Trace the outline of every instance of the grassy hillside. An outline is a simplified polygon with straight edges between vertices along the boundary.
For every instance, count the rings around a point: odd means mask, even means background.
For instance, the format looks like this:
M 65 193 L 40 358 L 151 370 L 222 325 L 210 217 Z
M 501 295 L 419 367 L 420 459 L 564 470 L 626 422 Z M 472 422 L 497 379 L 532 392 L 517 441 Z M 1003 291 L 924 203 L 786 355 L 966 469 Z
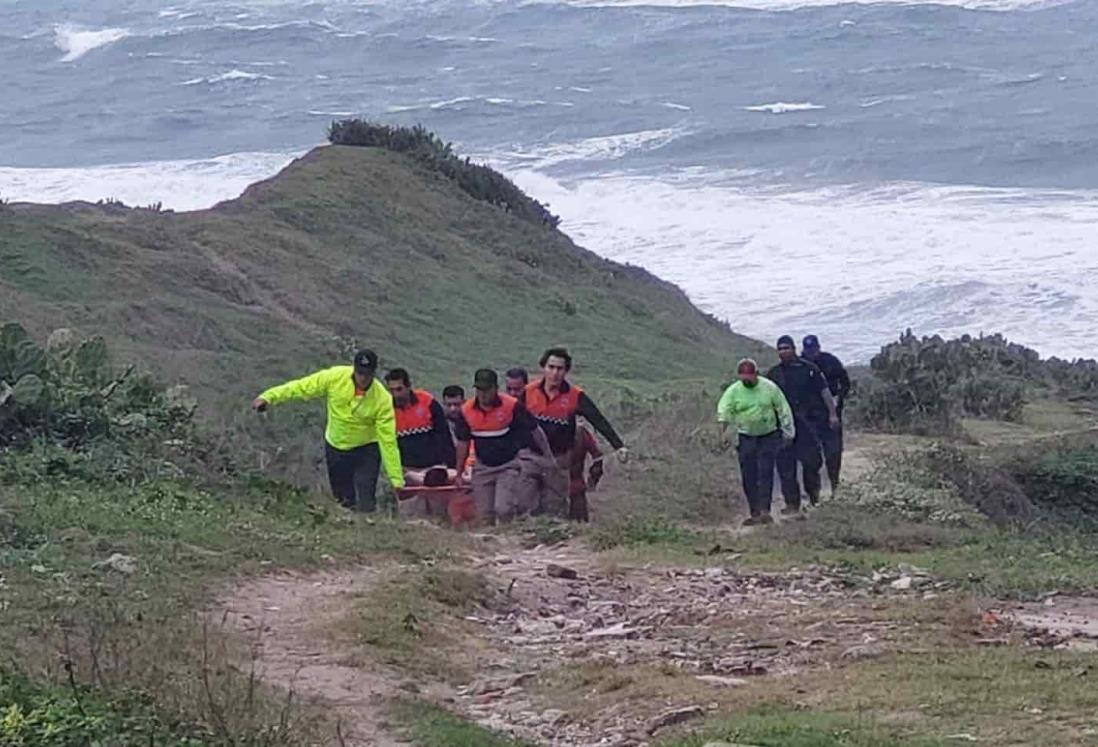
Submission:
M 377 348 L 385 366 L 404 365 L 426 385 L 468 381 L 476 366 L 530 365 L 548 343 L 566 343 L 576 352 L 582 379 L 649 390 L 654 382 L 719 379 L 739 354 L 758 351 L 758 345 L 702 314 L 674 287 L 641 270 L 607 261 L 574 245 L 562 232 L 527 222 L 467 195 L 452 181 L 405 156 L 374 148 L 331 146 L 314 150 L 274 177 L 209 210 L 180 214 L 112 205 L 6 206 L 0 209 L 0 319 L 18 320 L 39 337 L 62 325 L 106 335 L 112 346 L 167 375 L 194 385 L 207 404 L 250 394 L 263 385 L 343 358 L 356 343 Z

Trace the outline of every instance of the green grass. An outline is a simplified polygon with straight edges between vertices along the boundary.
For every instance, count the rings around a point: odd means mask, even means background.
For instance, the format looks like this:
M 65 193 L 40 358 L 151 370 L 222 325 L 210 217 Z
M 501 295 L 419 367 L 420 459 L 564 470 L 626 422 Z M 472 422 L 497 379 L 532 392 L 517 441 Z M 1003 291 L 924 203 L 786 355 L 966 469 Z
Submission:
M 300 491 L 265 483 L 227 487 L 215 494 L 184 484 L 90 486 L 63 482 L 0 488 L 0 602 L 5 622 L 0 628 L 0 650 L 19 651 L 19 670 L 45 686 L 65 686 L 70 666 L 76 683 L 92 685 L 109 700 L 120 692 L 155 693 L 156 715 L 167 723 L 193 722 L 225 739 L 243 743 L 247 735 L 282 721 L 280 696 L 263 688 L 250 673 L 230 664 L 248 658 L 216 620 L 203 622 L 196 613 L 221 586 L 240 576 L 287 566 L 303 568 L 381 558 L 411 562 L 443 558 L 463 541 L 460 537 L 384 519 L 368 520 L 351 516 L 325 502 L 312 502 Z M 269 745 L 299 743 L 315 724 L 310 713 L 296 709 L 285 739 Z M 132 573 L 104 563 L 115 554 L 133 558 Z
M 146 747 L 151 744 L 167 747 L 195 747 L 213 743 L 215 736 L 203 729 L 183 723 L 168 724 L 157 718 L 152 704 L 139 697 L 125 695 L 108 700 L 85 688 L 39 687 L 19 675 L 0 671 L 0 744 L 16 747 L 68 747 L 72 745 L 110 744 L 114 747 Z
M 595 528 L 589 531 L 590 540 L 611 562 L 660 562 L 694 565 L 731 563 L 742 568 L 777 571 L 814 564 L 838 567 L 859 575 L 869 575 L 876 570 L 906 564 L 922 567 L 938 578 L 953 582 L 957 589 L 979 595 L 1015 599 L 1032 599 L 1053 591 L 1064 593 L 1092 593 L 1098 590 L 1098 566 L 1092 561 L 1098 551 L 1098 535 L 1069 528 L 1025 531 L 1008 529 L 952 527 L 899 519 L 886 514 L 835 504 L 814 511 L 806 522 L 788 522 L 742 534 L 718 530 L 689 530 L 667 523 L 639 520 Z
M 658 742 L 658 747 L 700 747 L 713 742 L 722 742 L 755 747 L 937 747 L 948 743 L 928 738 L 902 736 L 901 730 L 876 723 L 869 718 L 823 712 L 801 712 L 777 708 L 765 708 L 722 720 L 706 728 L 702 733 L 682 738 L 674 738 Z
M 98 207 L 11 205 L 0 213 L 0 320 L 20 321 L 39 340 L 59 326 L 106 336 L 112 348 L 175 381 L 191 385 L 208 420 L 233 433 L 227 439 L 236 451 L 249 444 L 252 462 L 306 483 L 316 474 L 322 426 L 322 406 L 289 406 L 261 420 L 246 413 L 250 398 L 266 386 L 346 359 L 357 343 L 377 349 L 383 367 L 406 366 L 417 384 L 436 390 L 454 382 L 469 386 L 476 367 L 536 366 L 538 355 L 551 344 L 567 344 L 576 356 L 576 380 L 594 389 L 608 409 L 625 416 L 632 402 L 668 391 L 670 381 L 685 382 L 690 390 L 722 381 L 741 354 L 767 355 L 762 345 L 730 331 L 693 307 L 681 291 L 638 268 L 612 263 L 574 245 L 564 234 L 522 220 L 468 196 L 450 180 L 401 155 L 371 148 L 333 146 L 314 150 L 273 179 L 253 186 L 240 198 L 210 210 L 180 214 Z
M 527 743 L 491 731 L 462 719 L 439 707 L 419 700 L 401 700 L 393 705 L 392 714 L 395 721 L 403 727 L 416 747 L 532 747 Z
M 405 565 L 388 574 L 357 600 L 346 616 L 337 623 L 338 630 L 352 633 L 357 642 L 364 646 L 370 657 L 419 676 L 463 683 L 475 674 L 477 650 L 484 644 L 468 634 L 469 624 L 461 618 L 465 615 L 492 604 L 499 593 L 482 574 L 458 567 L 438 567 L 430 562 L 413 566 Z
M 0 213 L 0 319 L 23 321 L 38 339 L 60 325 L 105 335 L 125 355 L 194 386 L 206 414 L 221 426 L 240 418 L 233 441 L 254 443 L 254 462 L 303 480 L 315 473 L 321 424 L 319 408 L 284 408 L 261 423 L 244 419 L 247 400 L 263 386 L 345 358 L 356 342 L 377 347 L 385 366 L 405 365 L 419 384 L 434 388 L 467 378 L 479 366 L 532 365 L 548 343 L 568 343 L 577 355 L 576 376 L 627 417 L 634 401 L 667 393 L 707 391 L 707 424 L 718 388 L 740 354 L 770 355 L 758 343 L 736 335 L 702 315 L 678 290 L 639 269 L 608 262 L 574 245 L 565 235 L 522 220 L 466 195 L 451 181 L 401 155 L 372 148 L 328 147 L 313 151 L 278 175 L 215 209 L 183 214 L 113 207 L 12 205 Z M 709 502 L 719 495 L 684 472 L 670 487 Z
M 688 734 L 668 737 L 658 742 L 659 747 L 699 747 L 714 740 L 761 747 L 925 747 L 970 742 L 1001 745 L 1074 745 L 1098 743 L 1098 730 L 1092 718 L 1098 706 L 1098 694 L 1089 684 L 1093 665 L 1093 654 L 1035 650 L 1014 646 L 995 648 L 964 648 L 895 655 L 871 661 L 798 673 L 793 681 L 760 683 L 755 692 L 741 697 L 743 705 L 722 708 L 722 713 Z

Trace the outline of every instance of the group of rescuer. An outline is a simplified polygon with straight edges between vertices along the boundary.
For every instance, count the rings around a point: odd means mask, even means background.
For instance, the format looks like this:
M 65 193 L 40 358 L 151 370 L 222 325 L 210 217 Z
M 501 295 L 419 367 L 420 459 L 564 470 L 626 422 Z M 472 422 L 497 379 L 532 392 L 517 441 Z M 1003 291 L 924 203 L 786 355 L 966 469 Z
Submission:
M 503 392 L 496 371 L 485 368 L 474 373 L 472 398 L 458 384 L 443 388 L 441 401 L 424 389 L 414 388 L 408 370 L 396 367 L 377 377 L 378 358 L 372 350 L 360 350 L 349 365 L 334 366 L 261 392 L 251 405 L 257 412 L 289 401 L 326 398 L 328 419 L 325 434 L 325 455 L 331 490 L 343 506 L 371 513 L 376 507 L 376 486 L 381 469 L 399 495 L 435 488 L 469 489 L 478 520 L 489 523 L 542 513 L 589 521 L 587 490 L 596 486 L 602 476 L 602 454 L 585 421 L 606 439 L 624 462 L 629 456 L 622 440 L 588 395 L 568 380 L 573 358 L 565 348 L 548 349 L 540 358 L 541 377 L 531 382 L 525 368 L 507 370 Z
M 409 371 L 394 367 L 379 380 L 377 355 L 368 349 L 357 352 L 351 365 L 332 367 L 266 390 L 253 401 L 254 410 L 292 401 L 326 397 L 328 417 L 325 438 L 326 463 L 332 492 L 344 506 L 368 512 L 376 509 L 376 486 L 381 468 L 399 495 L 440 488 L 471 491 L 475 518 L 487 524 L 541 513 L 589 521 L 587 491 L 601 480 L 603 455 L 588 425 L 604 437 L 624 462 L 629 456 L 622 439 L 587 394 L 568 380 L 573 358 L 565 348 L 553 347 L 540 357 L 541 376 L 533 382 L 523 367 L 506 371 L 503 392 L 496 371 L 485 368 L 474 373 L 472 398 L 458 384 L 445 387 L 440 401 L 426 390 L 414 388 Z M 776 470 L 787 517 L 802 517 L 803 495 L 814 506 L 821 494 L 821 467 L 825 467 L 833 494 L 839 485 L 843 447 L 842 413 L 852 383 L 841 361 L 823 350 L 815 334 L 804 337 L 800 356 L 792 337 L 783 335 L 777 342 L 778 363 L 762 376 L 754 359 L 740 360 L 736 380 L 723 394 L 716 408 L 723 446 L 735 439 L 743 488 L 750 514 L 746 525 L 772 523 L 771 506 Z
M 718 403 L 717 416 L 724 444 L 731 444 L 730 428 L 734 429 L 743 489 L 750 513 L 746 525 L 772 523 L 771 505 L 776 467 L 784 500 L 783 517 L 802 517 L 802 490 L 812 505 L 819 503 L 821 487 L 821 466 L 825 464 L 833 495 L 839 486 L 843 447 L 842 415 L 844 402 L 852 387 L 849 376 L 839 358 L 822 350 L 816 335 L 807 335 L 802 342 L 803 355 L 798 356 L 794 339 L 786 334 L 777 341 L 778 363 L 762 377 L 755 360 L 743 359 L 737 365 L 737 381 L 727 388 Z

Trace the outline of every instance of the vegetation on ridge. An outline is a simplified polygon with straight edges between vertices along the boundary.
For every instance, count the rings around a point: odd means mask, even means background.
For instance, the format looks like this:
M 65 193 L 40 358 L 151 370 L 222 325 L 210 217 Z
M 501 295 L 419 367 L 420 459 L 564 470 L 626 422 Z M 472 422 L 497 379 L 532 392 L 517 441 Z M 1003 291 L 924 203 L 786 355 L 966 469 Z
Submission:
M 507 178 L 487 165 L 473 163 L 469 157 L 462 159 L 453 152 L 452 144 L 444 142 L 436 135 L 420 125 L 412 127 L 391 126 L 360 119 L 347 119 L 331 123 L 328 133 L 329 142 L 336 145 L 375 147 L 409 155 L 417 161 L 455 181 L 462 190 L 474 198 L 496 206 L 524 220 L 552 228 L 559 226 L 560 218 L 549 211 L 546 206 L 525 194 Z
M 936 434 L 955 434 L 963 416 L 1015 421 L 1021 418 L 1024 404 L 1038 396 L 1076 397 L 1098 397 L 1098 360 L 1065 361 L 1057 358 L 1042 359 L 1036 351 L 1009 341 L 1000 335 L 974 337 L 966 335 L 950 340 L 937 336 L 919 338 L 908 329 L 897 341 L 884 346 L 870 363 L 871 375 L 861 378 L 852 401 L 851 419 L 862 425 L 891 431 Z

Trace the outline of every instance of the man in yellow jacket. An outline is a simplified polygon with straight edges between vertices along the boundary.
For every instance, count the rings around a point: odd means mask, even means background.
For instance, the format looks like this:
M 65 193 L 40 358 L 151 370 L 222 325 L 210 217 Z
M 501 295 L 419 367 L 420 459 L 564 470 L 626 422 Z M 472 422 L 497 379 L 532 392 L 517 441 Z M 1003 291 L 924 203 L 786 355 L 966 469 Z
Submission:
M 353 365 L 335 366 L 271 388 L 261 393 L 252 403 L 253 409 L 260 413 L 270 406 L 291 401 L 325 397 L 327 402 L 327 424 L 325 434 L 326 463 L 332 492 L 343 506 L 370 513 L 376 509 L 376 487 L 381 464 L 394 489 L 404 488 L 404 481 L 397 441 L 393 400 L 385 385 L 376 378 L 377 355 L 371 350 L 360 350 L 354 357 Z

